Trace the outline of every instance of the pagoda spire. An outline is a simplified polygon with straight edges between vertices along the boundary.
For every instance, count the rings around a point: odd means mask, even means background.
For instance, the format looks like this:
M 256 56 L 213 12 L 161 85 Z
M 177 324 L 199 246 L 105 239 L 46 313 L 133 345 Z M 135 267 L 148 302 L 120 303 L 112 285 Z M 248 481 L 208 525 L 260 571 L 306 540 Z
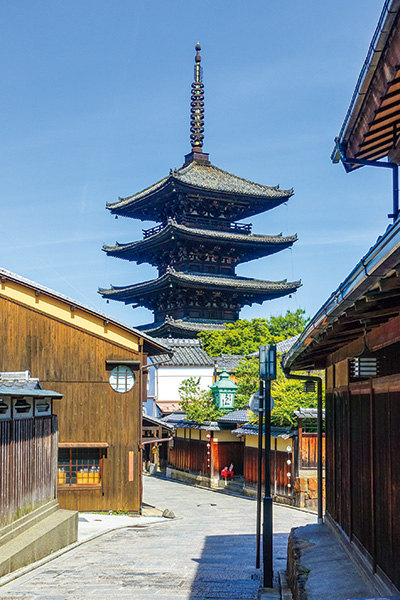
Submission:
M 195 47 L 196 52 L 194 70 L 194 80 L 191 86 L 190 130 L 190 134 L 191 152 L 185 156 L 185 165 L 194 160 L 198 162 L 209 162 L 209 155 L 203 152 L 204 128 L 204 86 L 202 79 L 201 54 L 200 56 L 201 47 L 198 42 Z
M 194 71 L 194 81 L 191 86 L 191 104 L 190 139 L 193 152 L 194 151 L 202 151 L 204 136 L 204 85 L 202 81 L 202 72 L 200 51 L 201 47 L 198 42 L 195 47 L 196 53 Z

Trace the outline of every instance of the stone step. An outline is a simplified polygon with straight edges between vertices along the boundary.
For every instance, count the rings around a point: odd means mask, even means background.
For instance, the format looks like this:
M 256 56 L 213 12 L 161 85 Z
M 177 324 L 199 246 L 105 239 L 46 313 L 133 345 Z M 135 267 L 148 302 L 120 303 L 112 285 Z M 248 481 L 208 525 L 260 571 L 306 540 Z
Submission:
M 0 528 L 0 547 L 12 539 L 16 537 L 40 521 L 51 515 L 55 511 L 59 510 L 59 505 L 57 500 L 52 500 L 21 517 L 15 521 L 5 526 Z
M 13 530 L 4 536 L 7 541 L 3 541 L 3 536 L 0 537 L 0 577 L 27 565 L 77 541 L 78 519 L 78 512 L 59 509 L 57 502 L 54 511 L 47 505 L 47 511 L 38 509 L 39 514 L 35 511 L 23 518 L 20 528 L 17 520 Z

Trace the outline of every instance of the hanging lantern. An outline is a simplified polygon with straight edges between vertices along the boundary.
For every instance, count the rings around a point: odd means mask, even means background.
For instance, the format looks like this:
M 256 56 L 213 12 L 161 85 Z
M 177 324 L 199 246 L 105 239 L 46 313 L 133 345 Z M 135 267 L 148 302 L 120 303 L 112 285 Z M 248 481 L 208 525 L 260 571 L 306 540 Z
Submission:
M 313 381 L 305 380 L 303 386 L 303 392 L 307 393 L 311 393 L 315 392 L 315 382 Z
M 349 360 L 350 377 L 357 379 L 375 377 L 377 377 L 379 373 L 379 363 L 378 358 L 373 355 L 368 348 L 364 339 L 364 349 L 360 355 Z
M 233 409 L 234 403 L 235 394 L 238 387 L 230 378 L 229 374 L 224 370 L 220 375 L 220 379 L 212 385 L 210 386 L 214 399 L 217 408 L 224 411 L 228 411 Z
M 363 321 L 364 327 L 364 350 L 356 357 L 349 360 L 349 373 L 351 378 L 358 379 L 374 377 L 377 377 L 379 373 L 379 360 L 371 352 L 368 347 L 366 339 L 367 333 L 367 321 Z

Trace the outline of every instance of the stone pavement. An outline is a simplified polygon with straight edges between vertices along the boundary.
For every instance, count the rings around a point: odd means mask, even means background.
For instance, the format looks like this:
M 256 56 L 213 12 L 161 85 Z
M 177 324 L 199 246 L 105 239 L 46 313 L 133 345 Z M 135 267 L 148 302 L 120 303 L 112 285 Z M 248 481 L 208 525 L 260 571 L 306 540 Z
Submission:
M 289 579 L 293 578 L 296 582 L 298 590 L 297 597 L 301 597 L 301 590 L 305 591 L 308 600 L 329 600 L 362 599 L 380 597 L 382 595 L 365 576 L 360 572 L 338 540 L 331 532 L 327 525 L 310 525 L 293 530 L 290 537 L 289 558 Z
M 124 598 L 132 600 L 144 600 L 152 598 L 167 600 L 258 600 L 260 585 L 260 574 L 255 568 L 255 525 L 256 503 L 253 499 L 233 496 L 194 487 L 176 482 L 144 477 L 144 498 L 146 502 L 163 510 L 167 508 L 175 512 L 176 519 L 153 518 L 155 522 L 116 530 L 86 542 L 67 553 L 2 587 L 0 597 L 5 600 L 70 600 Z M 282 570 L 286 568 L 286 551 L 288 532 L 293 527 L 315 522 L 313 515 L 283 506 L 274 505 L 274 539 L 275 569 Z M 266 597 L 279 598 L 276 592 Z

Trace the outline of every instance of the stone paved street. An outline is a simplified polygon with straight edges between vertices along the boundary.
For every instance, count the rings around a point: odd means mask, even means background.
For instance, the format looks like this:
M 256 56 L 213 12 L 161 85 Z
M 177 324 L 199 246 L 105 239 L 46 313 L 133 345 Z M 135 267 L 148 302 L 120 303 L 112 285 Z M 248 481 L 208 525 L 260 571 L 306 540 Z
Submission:
M 161 509 L 170 508 L 178 518 L 142 527 L 120 529 L 88 542 L 41 567 L 1 588 L 0 597 L 5 600 L 66 600 L 128 598 L 132 600 L 144 600 L 152 598 L 167 600 L 252 600 L 257 598 L 260 584 L 255 566 L 255 526 L 256 504 L 254 500 L 196 488 L 177 482 L 146 477 L 144 481 L 144 498 L 146 502 Z M 274 505 L 274 549 L 276 569 L 285 569 L 287 536 L 291 527 L 316 522 L 313 515 L 278 505 Z

